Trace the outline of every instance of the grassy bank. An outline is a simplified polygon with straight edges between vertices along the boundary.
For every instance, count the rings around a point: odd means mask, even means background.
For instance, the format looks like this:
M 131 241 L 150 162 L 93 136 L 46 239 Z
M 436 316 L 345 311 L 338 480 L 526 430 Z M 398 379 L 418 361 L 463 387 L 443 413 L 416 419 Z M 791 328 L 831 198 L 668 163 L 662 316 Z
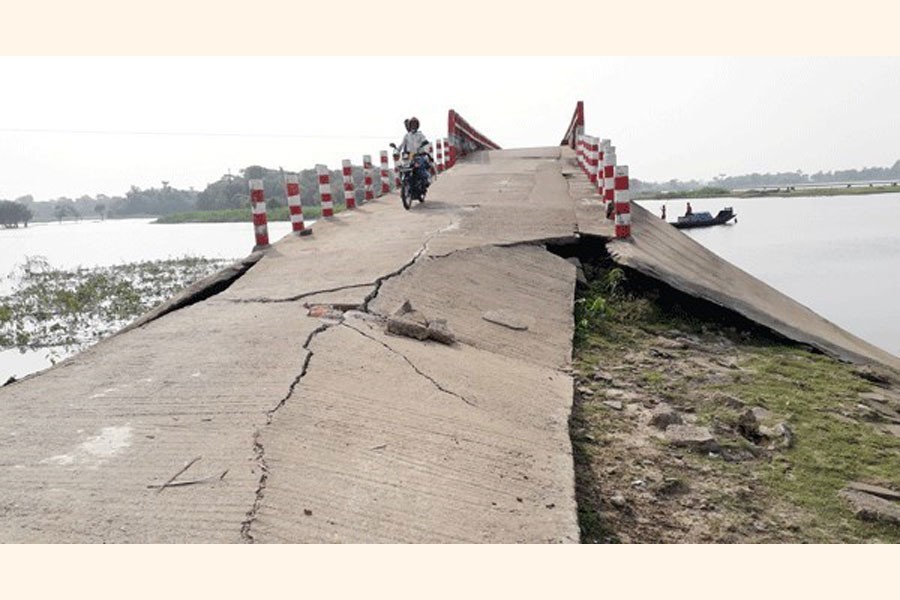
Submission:
M 209 223 L 252 222 L 252 214 L 249 208 L 207 211 L 199 211 L 180 213 L 160 217 L 154 222 L 161 224 L 199 223 Z M 290 221 L 290 215 L 287 207 L 276 207 L 267 211 L 267 220 L 271 222 L 276 221 Z M 318 219 L 321 215 L 321 208 L 317 206 L 303 208 L 304 219 Z M 342 205 L 335 204 L 334 213 L 342 212 L 346 208 Z
M 585 542 L 900 542 L 900 526 L 881 520 L 860 520 L 840 492 L 854 481 L 900 490 L 900 442 L 896 418 L 900 403 L 900 385 L 895 373 L 877 385 L 868 371 L 837 361 L 776 336 L 741 318 L 601 261 L 585 267 L 591 286 L 580 288 L 576 305 L 576 400 L 571 425 L 582 536 Z M 690 441 L 678 438 L 688 427 L 694 435 Z
M 635 194 L 634 199 L 657 200 L 731 197 L 738 198 L 781 197 L 843 196 L 848 195 L 852 196 L 900 192 L 900 186 L 846 187 L 828 187 L 816 188 L 783 186 L 777 190 L 764 190 L 734 191 L 723 188 L 709 187 L 689 191 L 660 193 L 648 192 Z

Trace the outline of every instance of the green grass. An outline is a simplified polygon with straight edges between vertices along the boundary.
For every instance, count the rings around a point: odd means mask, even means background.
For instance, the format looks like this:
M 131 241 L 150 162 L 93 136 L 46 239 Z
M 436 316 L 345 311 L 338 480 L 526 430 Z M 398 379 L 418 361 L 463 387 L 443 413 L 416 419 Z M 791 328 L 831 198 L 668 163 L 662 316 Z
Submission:
M 686 191 L 675 191 L 666 193 L 656 192 L 639 192 L 635 195 L 635 199 L 658 200 L 706 198 L 713 197 L 754 198 L 771 196 L 782 197 L 793 197 L 863 195 L 900 192 L 900 186 L 856 186 L 848 188 L 844 187 L 824 187 L 820 188 L 808 187 L 795 187 L 788 191 L 787 186 L 783 186 L 777 190 L 773 189 L 735 192 L 724 188 L 710 187 Z
M 625 283 L 611 291 L 601 270 L 588 290 L 580 290 L 577 304 L 574 365 L 578 379 L 589 382 L 596 366 L 606 370 L 617 367 L 627 353 L 648 350 L 658 335 L 677 330 L 701 340 L 725 337 L 734 342 L 739 368 L 724 383 L 688 373 L 677 374 L 644 367 L 629 376 L 651 394 L 670 400 L 678 407 L 692 406 L 701 424 L 718 422 L 735 426 L 742 411 L 711 400 L 718 393 L 734 396 L 749 406 L 766 407 L 777 421 L 787 423 L 796 436 L 793 447 L 776 452 L 773 457 L 734 463 L 692 455 L 689 460 L 716 469 L 725 482 L 750 477 L 763 485 L 754 493 L 761 505 L 787 505 L 801 524 L 793 536 L 800 542 L 900 542 L 900 527 L 862 521 L 854 517 L 848 505 L 837 493 L 851 481 L 860 481 L 900 489 L 900 439 L 882 433 L 865 421 L 835 418 L 841 413 L 853 415 L 859 393 L 873 390 L 872 384 L 855 374 L 851 366 L 760 331 L 740 333 L 726 322 L 704 319 L 671 303 L 661 304 L 652 292 L 631 292 Z M 579 471 L 579 515 L 584 540 L 611 539 L 593 508 L 599 500 L 589 497 L 594 484 L 586 472 L 593 452 L 613 431 L 626 432 L 632 425 L 587 400 L 576 405 L 573 419 L 581 433 L 572 437 Z M 726 447 L 747 449 L 751 443 L 738 436 L 719 440 Z M 602 306 L 603 310 L 590 310 L 594 306 Z
M 250 208 L 186 212 L 160 217 L 154 222 L 160 224 L 203 223 L 252 222 L 252 214 Z M 287 207 L 276 207 L 267 210 L 267 220 L 271 222 L 278 221 L 290 221 L 289 211 Z M 321 208 L 316 206 L 307 207 L 303 206 L 303 214 L 305 219 L 318 219 L 321 215 Z M 334 209 L 335 213 L 343 212 L 345 207 L 336 203 Z

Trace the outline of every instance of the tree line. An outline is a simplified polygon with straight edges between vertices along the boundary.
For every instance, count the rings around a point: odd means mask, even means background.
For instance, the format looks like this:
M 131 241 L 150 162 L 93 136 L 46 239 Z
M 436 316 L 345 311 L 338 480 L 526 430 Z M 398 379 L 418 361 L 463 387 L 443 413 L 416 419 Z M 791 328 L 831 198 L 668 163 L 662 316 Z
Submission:
M 86 195 L 76 198 L 61 197 L 47 201 L 35 201 L 32 195 L 21 196 L 13 201 L 4 200 L 2 215 L 9 215 L 10 226 L 22 221 L 22 216 L 28 214 L 26 221 L 58 221 L 91 217 L 108 218 L 155 217 L 184 212 L 245 208 L 250 206 L 249 179 L 254 178 L 263 179 L 265 197 L 270 208 L 288 206 L 284 180 L 285 174 L 296 174 L 300 182 L 301 192 L 301 203 L 306 206 L 319 204 L 318 174 L 314 168 L 296 172 L 253 165 L 241 170 L 239 175 L 225 174 L 218 180 L 208 184 L 202 191 L 176 189 L 164 181 L 159 188 L 142 189 L 133 185 L 124 196 Z M 338 200 L 343 198 L 342 170 L 330 171 L 334 198 Z M 351 170 L 357 197 L 361 198 L 364 181 L 363 167 L 354 165 Z M 380 185 L 378 166 L 373 170 L 373 186 Z M 13 210 L 17 210 L 18 220 L 12 218 Z M 0 224 L 6 225 L 6 221 L 0 219 Z M 7 203 L 18 208 L 7 207 Z
M 708 181 L 693 180 L 684 181 L 675 179 L 665 182 L 652 182 L 632 179 L 632 189 L 639 191 L 687 191 L 700 189 L 704 187 L 715 187 L 729 190 L 755 188 L 766 186 L 778 186 L 820 184 L 824 185 L 841 183 L 879 181 L 900 181 L 900 159 L 890 167 L 865 167 L 861 169 L 852 169 L 829 171 L 821 171 L 811 174 L 805 173 L 801 170 L 762 174 L 756 173 L 733 176 L 721 174 Z
M 233 209 L 250 207 L 249 180 L 256 177 L 263 180 L 265 197 L 270 208 L 287 206 L 284 174 L 297 174 L 300 182 L 302 205 L 307 206 L 318 205 L 318 177 L 314 168 L 293 172 L 253 165 L 241 170 L 238 175 L 226 174 L 208 185 L 201 191 L 176 189 L 163 180 L 160 187 L 145 189 L 133 186 L 122 196 L 84 195 L 78 198 L 59 197 L 53 200 L 37 202 L 30 194 L 11 200 L 0 200 L 0 227 L 16 227 L 34 221 L 61 221 L 65 219 L 99 218 L 157 217 L 183 212 Z M 900 180 L 900 159 L 888 168 L 872 167 L 805 174 L 802 170 L 774 173 L 756 173 L 734 176 L 719 175 L 710 180 L 672 180 L 665 182 L 652 182 L 631 178 L 631 188 L 636 191 L 690 191 L 712 186 L 731 190 L 777 185 L 816 184 L 886 180 Z M 332 170 L 331 175 L 333 194 L 337 201 L 343 198 L 341 170 Z M 352 178 L 359 198 L 363 192 L 364 169 L 354 164 L 352 168 Z M 377 164 L 373 174 L 374 187 L 380 184 Z

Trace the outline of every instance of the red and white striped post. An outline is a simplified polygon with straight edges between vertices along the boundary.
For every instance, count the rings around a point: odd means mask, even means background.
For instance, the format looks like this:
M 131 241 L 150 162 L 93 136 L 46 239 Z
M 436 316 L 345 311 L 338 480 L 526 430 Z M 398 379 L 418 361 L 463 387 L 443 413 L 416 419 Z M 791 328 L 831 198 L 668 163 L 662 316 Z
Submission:
M 364 175 L 365 201 L 369 202 L 374 200 L 373 185 L 372 175 L 373 167 L 371 157 L 370 155 L 364 155 L 363 158 Z
M 602 201 L 604 197 L 605 183 L 605 174 L 606 154 L 611 143 L 609 139 L 600 140 L 598 155 L 597 178 L 597 189 Z
M 263 179 L 250 179 L 249 185 L 253 224 L 255 232 L 255 240 L 256 244 L 253 251 L 269 247 L 269 240 L 267 228 L 267 216 L 263 182 Z
M 342 162 L 342 171 L 343 185 L 345 200 L 345 205 L 347 209 L 356 209 L 355 190 L 352 178 L 352 167 L 350 159 L 344 159 Z
M 446 171 L 451 167 L 450 156 L 450 144 L 449 139 L 443 137 L 444 157 L 443 170 Z
M 381 191 L 380 195 L 385 195 L 390 193 L 390 181 L 388 157 L 387 151 L 380 151 L 380 173 Z
M 436 169 L 438 173 L 442 173 L 444 169 L 443 162 L 443 145 L 441 139 L 436 139 Z
M 606 149 L 604 157 L 604 193 L 603 202 L 614 202 L 614 183 L 616 159 L 615 147 L 610 145 Z
M 329 218 L 334 216 L 333 207 L 333 202 L 331 190 L 330 176 L 330 172 L 327 166 L 323 165 L 317 165 L 316 169 L 318 177 L 319 191 L 323 217 Z
M 304 231 L 305 227 L 302 209 L 299 180 L 297 174 L 285 174 L 285 184 L 292 230 L 295 234 Z
M 628 170 L 628 166 L 615 166 L 614 191 L 615 213 L 615 234 L 616 238 L 627 238 L 631 236 L 630 196 Z
M 576 133 L 576 157 L 577 163 L 583 170 L 583 142 L 580 133 Z
M 599 151 L 599 138 L 593 137 L 588 137 L 589 144 L 588 148 L 589 152 L 589 174 L 589 181 L 596 186 L 598 175 Z
M 395 149 L 392 156 L 393 157 L 394 169 L 393 168 L 394 176 L 394 186 L 395 190 L 399 190 L 401 186 L 400 174 L 399 165 L 400 159 L 400 155 L 399 151 Z

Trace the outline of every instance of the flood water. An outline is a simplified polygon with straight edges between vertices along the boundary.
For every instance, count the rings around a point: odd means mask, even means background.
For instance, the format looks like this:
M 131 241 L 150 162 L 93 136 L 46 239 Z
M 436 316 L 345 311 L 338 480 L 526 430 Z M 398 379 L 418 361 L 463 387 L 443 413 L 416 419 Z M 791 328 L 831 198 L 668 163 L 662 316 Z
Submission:
M 713 215 L 726 206 L 734 206 L 738 224 L 686 230 L 688 235 L 713 252 L 808 307 L 849 332 L 895 355 L 900 355 L 900 192 L 859 196 L 805 197 L 790 198 L 774 197 L 741 199 L 718 198 L 690 200 L 694 211 L 710 211 Z M 641 205 L 658 216 L 661 205 L 666 204 L 669 222 L 684 214 L 686 200 L 640 201 Z
M 703 199 L 691 200 L 694 210 L 716 212 L 724 206 L 733 206 L 738 216 L 735 225 L 686 230 L 687 234 L 712 251 L 803 304 L 848 331 L 896 355 L 900 355 L 900 194 L 877 194 L 865 196 L 792 198 Z M 0 230 L 0 295 L 12 291 L 8 275 L 29 256 L 44 256 L 53 268 L 104 266 L 148 260 L 189 257 L 238 259 L 250 254 L 255 240 L 251 223 L 155 225 L 150 219 L 132 219 L 35 224 L 21 229 Z M 43 350 L 22 354 L 15 350 L 0 351 L 0 385 L 13 375 L 20 377 L 51 365 L 49 351 Z M 686 201 L 639 201 L 657 216 L 661 205 L 666 204 L 670 222 L 683 213 Z M 269 223 L 270 240 L 276 241 L 291 231 L 288 222 Z
M 238 260 L 250 254 L 255 243 L 252 223 L 153 224 L 153 219 L 127 219 L 123 220 L 89 220 L 31 224 L 26 228 L 0 229 L 0 295 L 12 293 L 15 281 L 9 276 L 30 257 L 44 257 L 51 267 L 62 269 L 119 265 L 125 263 L 191 257 Z M 0 386 L 12 375 L 18 378 L 45 368 L 67 356 L 61 347 L 23 352 L 16 349 L 0 351 Z M 274 242 L 291 232 L 290 222 L 275 221 L 268 224 L 270 241 Z

